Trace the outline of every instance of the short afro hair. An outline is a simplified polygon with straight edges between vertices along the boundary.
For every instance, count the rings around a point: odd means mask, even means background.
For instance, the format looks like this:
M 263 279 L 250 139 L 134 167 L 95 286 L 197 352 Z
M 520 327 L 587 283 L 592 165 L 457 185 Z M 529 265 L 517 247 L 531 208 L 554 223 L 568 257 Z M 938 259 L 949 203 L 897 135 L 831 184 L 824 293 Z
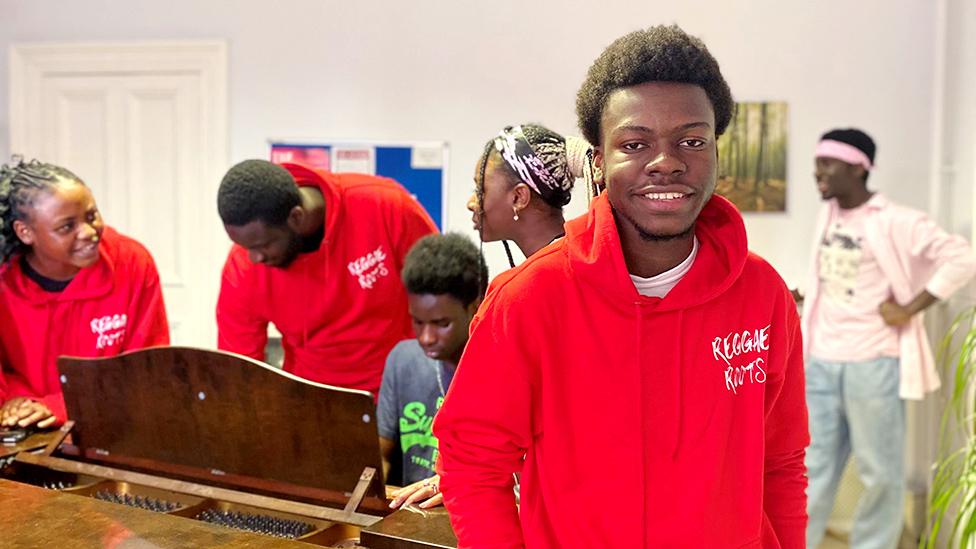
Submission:
M 735 105 L 729 87 L 721 73 L 718 63 L 701 40 L 687 34 L 676 25 L 652 27 L 646 30 L 636 31 L 619 38 L 606 48 L 589 69 L 586 78 L 577 94 L 577 113 L 579 126 L 584 136 L 592 144 L 598 147 L 601 136 L 600 126 L 603 112 L 610 94 L 617 89 L 652 82 L 671 82 L 693 84 L 703 88 L 714 110 L 717 137 L 725 131 L 734 113 Z
M 280 226 L 285 223 L 291 210 L 301 202 L 298 186 L 289 172 L 282 167 L 267 161 L 253 159 L 243 161 L 231 167 L 222 179 L 218 192 L 217 202 L 219 215 L 225 225 L 242 226 L 255 221 L 261 221 L 270 226 Z
M 407 292 L 416 295 L 428 294 L 437 295 L 450 295 L 459 301 L 466 307 L 476 300 L 484 297 L 488 278 L 487 266 L 481 253 L 472 241 L 463 235 L 455 233 L 427 235 L 416 242 L 406 256 L 401 276 Z

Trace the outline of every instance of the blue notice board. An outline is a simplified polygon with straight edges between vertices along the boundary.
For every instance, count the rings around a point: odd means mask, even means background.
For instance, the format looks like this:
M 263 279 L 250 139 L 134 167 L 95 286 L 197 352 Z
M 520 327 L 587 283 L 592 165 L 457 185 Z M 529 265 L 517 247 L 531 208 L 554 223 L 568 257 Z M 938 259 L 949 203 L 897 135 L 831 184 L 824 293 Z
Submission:
M 394 143 L 377 142 L 301 141 L 271 141 L 271 160 L 276 163 L 295 162 L 339 173 L 350 172 L 373 174 L 391 178 L 402 184 L 423 206 L 442 232 L 446 221 L 446 195 L 448 151 L 446 144 L 442 142 Z

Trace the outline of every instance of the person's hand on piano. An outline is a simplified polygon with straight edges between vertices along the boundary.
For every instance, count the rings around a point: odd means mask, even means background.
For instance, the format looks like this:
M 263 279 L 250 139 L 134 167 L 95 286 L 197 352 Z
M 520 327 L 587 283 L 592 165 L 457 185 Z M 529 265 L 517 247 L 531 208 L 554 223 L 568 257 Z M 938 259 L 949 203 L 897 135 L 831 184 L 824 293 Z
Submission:
M 53 414 L 44 404 L 24 397 L 16 397 L 7 401 L 0 409 L 0 426 L 7 427 L 28 427 L 34 425 L 41 429 L 49 427 L 55 423 L 57 418 Z
M 426 509 L 438 506 L 443 504 L 443 496 L 439 489 L 439 475 L 434 476 L 414 483 L 393 492 L 392 494 L 393 500 L 390 504 L 390 508 L 397 509 L 405 505 L 414 504 L 421 501 L 417 506 L 422 509 Z

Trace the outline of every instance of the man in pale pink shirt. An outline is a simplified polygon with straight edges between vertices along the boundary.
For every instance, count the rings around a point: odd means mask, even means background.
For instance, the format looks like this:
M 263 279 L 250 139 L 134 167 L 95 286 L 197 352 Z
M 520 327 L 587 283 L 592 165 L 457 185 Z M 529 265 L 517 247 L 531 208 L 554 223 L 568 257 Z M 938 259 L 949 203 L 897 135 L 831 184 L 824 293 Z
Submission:
M 816 549 L 823 536 L 839 482 L 851 451 L 858 462 L 858 472 L 865 489 L 855 513 L 850 542 L 852 548 L 896 548 L 902 527 L 904 490 L 905 399 L 922 399 L 924 394 L 939 387 L 933 356 L 924 331 L 921 312 L 937 301 L 945 299 L 976 275 L 976 257 L 963 237 L 946 233 L 923 213 L 893 203 L 884 196 L 867 189 L 866 181 L 874 165 L 875 143 L 866 133 L 855 129 L 839 129 L 823 134 L 816 150 L 816 184 L 825 202 L 816 229 L 811 276 L 802 319 L 806 360 L 806 376 L 811 442 L 807 455 L 809 520 L 807 546 Z

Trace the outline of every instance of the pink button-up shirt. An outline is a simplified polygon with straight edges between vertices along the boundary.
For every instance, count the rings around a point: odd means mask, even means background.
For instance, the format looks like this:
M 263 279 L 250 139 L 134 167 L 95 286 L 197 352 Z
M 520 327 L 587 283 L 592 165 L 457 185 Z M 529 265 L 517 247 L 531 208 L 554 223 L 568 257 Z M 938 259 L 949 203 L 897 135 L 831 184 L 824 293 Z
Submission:
M 893 203 L 877 192 L 867 203 L 870 219 L 864 224 L 866 245 L 870 247 L 882 272 L 890 283 L 893 296 L 898 303 L 907 304 L 924 290 L 941 300 L 945 299 L 968 282 L 976 273 L 976 256 L 968 242 L 961 236 L 947 233 L 922 212 Z M 901 371 L 900 396 L 906 399 L 921 399 L 926 393 L 938 389 L 940 385 L 933 354 L 925 332 L 922 315 L 918 314 L 899 330 L 899 343 Z M 815 233 L 810 275 L 802 319 L 805 353 L 809 353 L 809 346 L 820 297 L 818 270 L 818 250 L 829 221 L 839 208 L 836 200 L 830 200 L 821 208 Z

